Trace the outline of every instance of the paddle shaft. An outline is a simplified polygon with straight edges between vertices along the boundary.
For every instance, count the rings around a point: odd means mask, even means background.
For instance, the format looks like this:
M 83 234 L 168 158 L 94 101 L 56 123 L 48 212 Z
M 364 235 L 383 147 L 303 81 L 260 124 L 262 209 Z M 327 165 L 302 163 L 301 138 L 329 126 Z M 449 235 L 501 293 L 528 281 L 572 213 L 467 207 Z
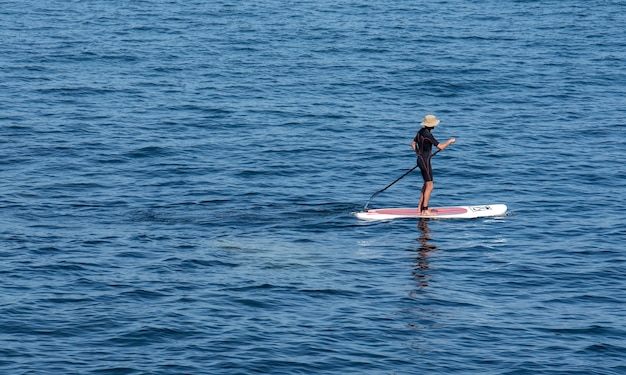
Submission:
M 416 165 L 395 180 L 384 188 L 374 193 L 368 200 L 364 207 L 364 211 L 367 211 L 367 208 L 371 200 L 378 195 L 383 192 L 403 178 L 409 174 L 413 171 L 419 166 L 417 165 Z M 435 155 L 441 151 L 442 150 L 437 150 L 436 152 L 431 155 L 431 157 L 435 156 Z

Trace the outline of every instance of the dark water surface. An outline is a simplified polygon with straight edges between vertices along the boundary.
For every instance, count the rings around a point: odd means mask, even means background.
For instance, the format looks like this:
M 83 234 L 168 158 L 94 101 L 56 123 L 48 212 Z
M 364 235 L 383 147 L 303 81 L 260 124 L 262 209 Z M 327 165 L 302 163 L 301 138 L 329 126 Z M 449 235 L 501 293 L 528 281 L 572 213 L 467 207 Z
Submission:
M 626 374 L 626 226 L 626 124 L 626 4 L 619 0 L 390 1 L 76 1 L 5 1 L 0 4 L 0 148 L 0 372 L 8 374 L 455 374 Z M 506 217 L 479 220 L 360 222 L 351 213 L 361 209 L 369 196 L 415 165 L 410 143 L 426 113 L 434 113 L 443 121 L 434 133 L 441 141 L 454 136 L 458 142 L 434 158 L 436 186 L 431 205 L 506 203 L 511 211 Z M 421 181 L 415 172 L 373 200 L 371 207 L 416 205 Z

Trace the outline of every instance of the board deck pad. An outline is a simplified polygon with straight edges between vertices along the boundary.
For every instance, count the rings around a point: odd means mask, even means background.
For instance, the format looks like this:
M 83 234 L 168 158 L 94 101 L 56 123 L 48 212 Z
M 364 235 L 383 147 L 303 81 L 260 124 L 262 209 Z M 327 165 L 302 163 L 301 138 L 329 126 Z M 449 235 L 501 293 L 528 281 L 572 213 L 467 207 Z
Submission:
M 493 204 L 491 205 L 465 206 L 443 207 L 433 208 L 435 215 L 431 216 L 421 215 L 416 208 L 390 208 L 372 209 L 365 211 L 355 213 L 356 217 L 363 220 L 388 220 L 406 218 L 412 218 L 445 219 L 474 218 L 500 216 L 506 214 L 507 206 L 503 204 Z

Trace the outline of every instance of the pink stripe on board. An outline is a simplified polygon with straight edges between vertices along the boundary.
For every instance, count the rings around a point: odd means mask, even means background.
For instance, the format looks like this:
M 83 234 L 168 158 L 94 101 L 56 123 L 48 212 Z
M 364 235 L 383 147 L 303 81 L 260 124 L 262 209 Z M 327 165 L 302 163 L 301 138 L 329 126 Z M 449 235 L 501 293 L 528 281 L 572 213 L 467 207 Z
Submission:
M 370 212 L 379 214 L 400 215 L 417 215 L 418 213 L 416 208 L 387 208 L 385 209 L 378 209 L 367 211 Z
M 466 209 L 462 207 L 444 207 L 440 208 L 434 208 L 437 214 L 462 214 L 467 212 L 467 209 Z
M 385 208 L 383 209 L 376 209 L 367 211 L 370 213 L 382 214 L 393 215 L 419 215 L 417 208 Z M 467 209 L 460 207 L 441 207 L 439 208 L 433 208 L 436 214 L 444 215 L 459 214 L 467 213 Z

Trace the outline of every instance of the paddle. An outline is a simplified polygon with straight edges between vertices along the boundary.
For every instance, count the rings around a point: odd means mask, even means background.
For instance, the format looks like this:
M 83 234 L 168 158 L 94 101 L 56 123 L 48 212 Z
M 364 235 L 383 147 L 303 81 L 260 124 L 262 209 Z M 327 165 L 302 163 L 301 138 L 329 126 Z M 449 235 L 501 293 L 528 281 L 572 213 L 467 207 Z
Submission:
M 403 178 L 407 175 L 409 174 L 419 166 L 417 165 L 416 165 L 394 181 L 388 185 L 384 188 L 374 193 L 368 200 L 364 207 L 364 211 L 367 211 L 367 208 L 371 200 L 378 195 L 383 192 Z M 435 156 L 435 155 L 441 151 L 442 150 L 437 150 L 436 152 L 431 155 L 431 157 Z

